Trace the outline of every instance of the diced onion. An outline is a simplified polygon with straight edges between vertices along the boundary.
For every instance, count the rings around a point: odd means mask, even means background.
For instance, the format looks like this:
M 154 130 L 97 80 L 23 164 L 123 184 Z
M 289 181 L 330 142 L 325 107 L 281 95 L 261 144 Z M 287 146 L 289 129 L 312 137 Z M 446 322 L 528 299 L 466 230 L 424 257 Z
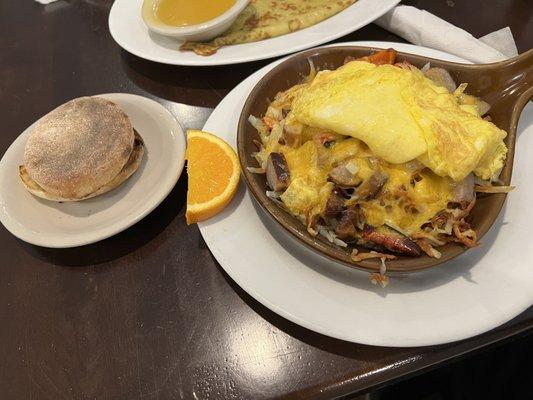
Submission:
M 255 128 L 258 132 L 263 134 L 267 132 L 268 130 L 266 126 L 262 121 L 262 120 L 252 115 L 251 114 L 248 118 L 249 123 Z
M 247 170 L 252 173 L 263 174 L 266 172 L 264 168 L 258 167 L 246 167 Z
M 386 271 L 386 266 L 385 262 L 386 258 L 382 257 L 380 258 L 381 262 L 380 271 L 379 271 L 381 275 L 385 275 L 387 270 Z
M 345 167 L 350 173 L 350 174 L 355 175 L 359 170 L 359 169 L 358 165 L 354 162 L 353 161 L 346 164 Z
M 317 73 L 316 67 L 315 66 L 313 60 L 309 58 L 308 60 L 310 71 L 309 69 L 309 74 L 306 78 L 307 83 L 308 82 L 311 82 L 315 77 Z
M 321 225 L 318 225 L 317 228 L 318 233 L 322 235 L 324 237 L 329 241 L 341 247 L 346 247 L 349 245 L 343 241 L 339 239 L 338 238 L 335 233 Z
M 468 84 L 466 83 L 461 83 L 454 92 L 454 96 L 459 97 L 463 94 L 466 89 Z
M 283 193 L 284 192 L 270 191 L 266 191 L 267 198 L 268 197 L 274 199 L 279 199 Z

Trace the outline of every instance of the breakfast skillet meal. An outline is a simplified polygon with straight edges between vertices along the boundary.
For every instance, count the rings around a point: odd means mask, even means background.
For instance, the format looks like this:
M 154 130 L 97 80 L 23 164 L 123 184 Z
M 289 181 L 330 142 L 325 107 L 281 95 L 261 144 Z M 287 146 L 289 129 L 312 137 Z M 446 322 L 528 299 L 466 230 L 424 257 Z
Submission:
M 249 116 L 249 120 L 259 134 L 260 141 L 256 141 L 257 151 L 253 155 L 260 166 L 247 168 L 250 172 L 265 173 L 268 187 L 266 194 L 281 207 L 304 224 L 311 235 L 319 235 L 341 247 L 361 246 L 372 250 L 366 253 L 352 249 L 351 258 L 355 262 L 370 258 L 392 259 L 399 255 L 441 257 L 436 248 L 450 242 L 458 242 L 470 247 L 477 245 L 476 232 L 469 226 L 469 215 L 476 202 L 476 193 L 503 193 L 513 188 L 505 186 L 495 186 L 506 158 L 507 149 L 503 141 L 507 133 L 490 122 L 489 105 L 481 100 L 465 93 L 466 84 L 457 85 L 447 71 L 427 65 L 420 69 L 406 62 L 396 63 L 396 52 L 390 49 L 359 59 L 348 58 L 340 69 L 315 72 L 312 63 L 310 74 L 303 82 L 277 94 L 262 117 Z

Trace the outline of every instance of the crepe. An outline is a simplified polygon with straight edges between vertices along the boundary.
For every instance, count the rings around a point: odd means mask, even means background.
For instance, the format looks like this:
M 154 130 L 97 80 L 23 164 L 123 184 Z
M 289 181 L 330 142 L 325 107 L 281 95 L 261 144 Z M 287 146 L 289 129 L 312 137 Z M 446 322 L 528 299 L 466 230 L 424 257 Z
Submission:
M 208 56 L 214 54 L 220 47 L 229 45 L 252 42 L 279 36 L 302 29 L 316 24 L 338 13 L 352 4 L 357 0 L 288 0 L 284 1 L 268 0 L 251 0 L 249 4 L 237 18 L 230 28 L 220 36 L 208 42 L 185 42 L 179 50 L 191 50 L 199 55 Z

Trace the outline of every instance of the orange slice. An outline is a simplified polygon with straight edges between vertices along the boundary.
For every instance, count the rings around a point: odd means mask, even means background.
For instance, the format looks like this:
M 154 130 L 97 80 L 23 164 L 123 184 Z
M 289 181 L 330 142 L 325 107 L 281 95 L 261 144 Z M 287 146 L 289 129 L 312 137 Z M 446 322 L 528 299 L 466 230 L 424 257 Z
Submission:
M 186 152 L 188 179 L 188 187 L 186 216 L 187 224 L 194 223 L 205 220 L 217 214 L 229 203 L 236 193 L 240 177 L 240 165 L 237 155 L 231 146 L 216 136 L 206 132 L 194 130 L 188 130 L 187 135 L 187 148 Z

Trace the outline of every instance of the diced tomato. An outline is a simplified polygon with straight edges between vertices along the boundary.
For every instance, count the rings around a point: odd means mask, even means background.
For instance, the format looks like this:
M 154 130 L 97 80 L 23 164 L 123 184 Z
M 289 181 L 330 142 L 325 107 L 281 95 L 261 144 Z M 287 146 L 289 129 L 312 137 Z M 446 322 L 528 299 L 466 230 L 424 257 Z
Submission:
M 394 64 L 396 59 L 397 51 L 391 48 L 386 50 L 380 51 L 367 57 L 362 58 L 376 65 L 393 64 Z
M 266 116 L 262 118 L 263 123 L 271 130 L 273 130 L 272 129 L 278 121 L 273 118 Z

